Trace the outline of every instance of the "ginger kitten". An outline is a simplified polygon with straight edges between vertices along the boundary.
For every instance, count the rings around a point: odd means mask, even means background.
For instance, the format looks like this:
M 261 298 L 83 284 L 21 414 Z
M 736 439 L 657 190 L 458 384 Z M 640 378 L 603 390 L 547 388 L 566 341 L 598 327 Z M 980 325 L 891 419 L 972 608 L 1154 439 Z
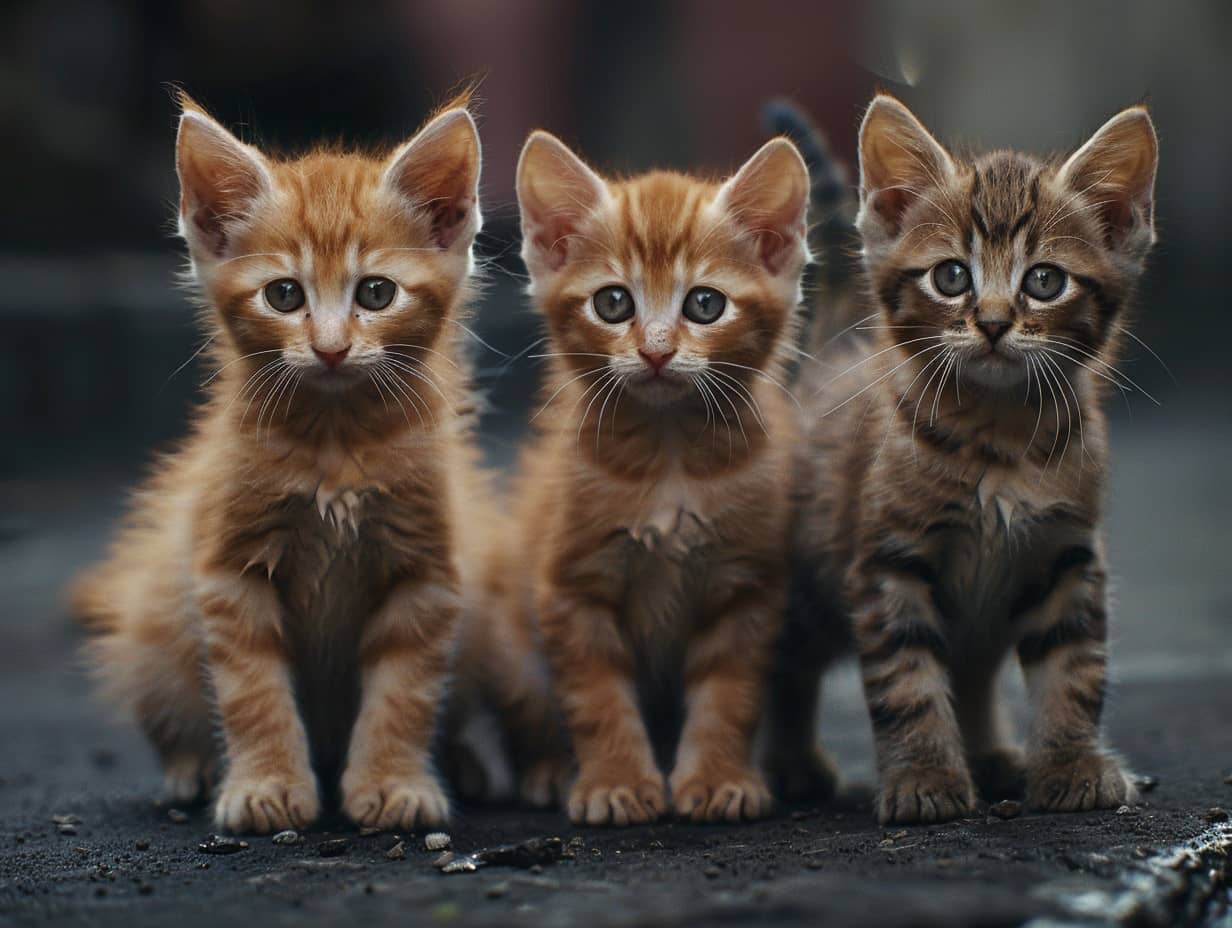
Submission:
M 810 406 L 796 545 L 812 586 L 813 615 L 792 617 L 816 636 L 792 674 L 781 676 L 778 703 L 814 706 L 818 672 L 854 635 L 875 735 L 879 784 L 877 811 L 882 822 L 941 821 L 972 812 L 978 787 L 991 800 L 1024 788 L 1031 807 L 1051 811 L 1117 807 L 1136 795 L 1119 761 L 1103 747 L 1099 728 L 1106 687 L 1106 575 L 1100 522 L 1108 453 L 1103 403 L 1108 388 L 1123 385 L 1114 361 L 1127 304 L 1152 242 L 1157 140 L 1145 107 L 1126 108 L 1065 161 L 1002 151 L 967 160 L 948 153 L 898 100 L 881 94 L 871 104 L 860 131 L 860 228 L 866 276 L 878 310 L 871 340 L 855 339 L 845 358 L 826 356 L 844 373 L 800 394 Z M 1009 743 L 995 684 L 1004 658 L 1015 650 L 1026 676 L 1032 711 L 1025 756 Z M 803 725 L 775 755 L 795 757 L 816 783 L 832 782 L 827 761 Z
M 181 187 L 179 225 L 201 295 L 214 372 L 188 438 L 160 463 L 137 497 L 107 560 L 78 584 L 76 604 L 96 635 L 91 651 L 109 693 L 132 709 L 161 757 L 169 796 L 192 800 L 221 772 L 214 819 L 227 832 L 266 832 L 310 825 L 319 814 L 318 771 L 331 791 L 341 770 L 341 809 L 360 825 L 407 828 L 444 821 L 448 804 L 427 755 L 466 583 L 457 554 L 469 543 L 466 507 L 483 488 L 474 470 L 468 428 L 456 411 L 468 398 L 454 324 L 470 297 L 471 245 L 479 225 L 480 141 L 463 99 L 443 110 L 412 139 L 384 157 L 324 148 L 282 161 L 241 143 L 185 96 L 175 152 Z
M 601 178 L 553 136 L 537 131 L 523 147 L 517 182 L 531 294 L 546 323 L 550 352 L 543 406 L 516 485 L 514 550 L 524 565 L 508 596 L 515 624 L 538 629 L 580 768 L 565 805 L 575 823 L 624 825 L 655 820 L 670 808 L 694 821 L 735 820 L 764 815 L 771 799 L 752 755 L 765 675 L 781 625 L 784 604 L 789 485 L 797 430 L 792 402 L 778 383 L 800 296 L 800 274 L 807 260 L 805 217 L 810 178 L 798 153 L 787 140 L 772 140 L 723 184 L 660 171 L 620 181 Z

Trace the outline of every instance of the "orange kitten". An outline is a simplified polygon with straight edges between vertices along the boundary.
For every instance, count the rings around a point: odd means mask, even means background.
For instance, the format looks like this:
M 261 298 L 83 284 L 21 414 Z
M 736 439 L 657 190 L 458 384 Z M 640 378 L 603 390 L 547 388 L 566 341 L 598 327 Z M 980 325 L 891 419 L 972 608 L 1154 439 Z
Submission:
M 509 594 L 510 621 L 540 632 L 580 769 L 566 804 L 575 823 L 622 825 L 656 819 L 670 807 L 692 820 L 736 820 L 765 814 L 771 798 L 752 756 L 764 679 L 780 628 L 784 603 L 789 480 L 797 427 L 789 399 L 777 385 L 800 296 L 809 178 L 795 147 L 782 139 L 769 142 L 732 178 L 721 184 L 659 171 L 623 181 L 603 180 L 552 135 L 533 133 L 522 152 L 517 182 L 532 297 L 546 321 L 551 353 L 544 405 L 517 484 L 515 549 L 525 566 Z M 662 728 L 678 748 L 656 752 Z M 672 768 L 667 783 L 659 764 Z
M 419 134 L 384 158 L 322 148 L 297 159 L 277 160 L 239 141 L 185 97 L 177 142 L 177 165 L 182 191 L 179 222 L 203 300 L 215 371 L 186 441 L 156 466 L 108 559 L 77 586 L 77 604 L 97 637 L 91 648 L 109 692 L 133 710 L 162 758 L 168 794 L 179 801 L 194 798 L 221 771 L 214 818 L 222 830 L 263 832 L 311 824 L 319 812 L 317 773 L 331 790 L 340 771 L 341 808 L 360 825 L 407 828 L 444 821 L 448 804 L 427 756 L 464 589 L 456 552 L 467 543 L 462 499 L 477 482 L 467 426 L 455 413 L 468 396 L 453 324 L 470 298 L 471 244 L 480 223 L 477 194 L 481 147 L 464 100 L 442 111 Z

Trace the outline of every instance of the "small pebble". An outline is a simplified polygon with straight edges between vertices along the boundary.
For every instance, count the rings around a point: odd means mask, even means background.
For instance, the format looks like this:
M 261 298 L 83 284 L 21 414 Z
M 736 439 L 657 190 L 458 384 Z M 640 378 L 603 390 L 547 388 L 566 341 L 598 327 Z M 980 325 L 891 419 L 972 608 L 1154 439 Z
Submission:
M 1205 814 L 1206 821 L 1212 823 L 1217 823 L 1229 821 L 1229 813 L 1221 807 L 1211 807 Z
M 990 814 L 1002 819 L 1008 820 L 1020 816 L 1022 812 L 1022 806 L 1020 802 L 1013 800 L 1002 800 L 990 806 L 989 810 Z
M 75 826 L 81 824 L 82 820 L 78 816 L 70 814 L 59 814 L 51 816 L 51 821 L 58 826 Z
M 1121 805 L 1114 811 L 1118 815 L 1126 815 L 1131 813 L 1131 808 L 1127 805 Z
M 385 856 L 391 860 L 403 860 L 406 856 L 406 850 L 403 841 L 399 841 L 387 850 Z
M 1232 774 L 1230 774 L 1224 778 L 1223 782 L 1227 785 L 1232 785 Z
M 249 849 L 248 842 L 227 836 L 211 835 L 197 846 L 201 853 L 217 855 L 228 855 Z
M 495 899 L 506 896 L 509 892 L 510 888 L 509 882 L 501 882 L 490 885 L 485 891 L 486 898 Z
M 344 855 L 349 849 L 349 841 L 344 838 L 325 840 L 318 845 L 318 852 L 321 857 L 334 857 Z
M 277 845 L 292 845 L 298 843 L 301 839 L 297 831 L 288 829 L 280 832 L 273 836 L 272 842 Z
M 703 873 L 707 879 L 715 879 L 721 875 L 721 870 L 717 867 L 712 865 L 704 869 Z
M 135 841 L 135 848 L 139 851 L 144 851 L 149 849 L 151 843 L 146 839 L 139 839 Z
M 451 846 L 451 838 L 448 834 L 441 832 L 434 832 L 426 835 L 424 839 L 424 845 L 427 850 L 432 851 L 440 851 L 449 849 Z
M 78 834 L 78 830 L 76 826 L 71 824 L 62 824 L 58 826 L 58 831 L 61 835 L 74 836 Z
M 370 826 L 365 826 L 360 828 L 358 833 L 359 837 L 364 838 L 374 836 L 383 833 L 381 828 Z
M 167 809 L 167 817 L 173 824 L 186 824 L 189 820 L 189 815 L 181 810 L 175 808 Z
M 1160 782 L 1157 777 L 1149 775 L 1143 775 L 1135 778 L 1135 784 L 1140 791 L 1144 793 L 1150 792 L 1157 788 Z

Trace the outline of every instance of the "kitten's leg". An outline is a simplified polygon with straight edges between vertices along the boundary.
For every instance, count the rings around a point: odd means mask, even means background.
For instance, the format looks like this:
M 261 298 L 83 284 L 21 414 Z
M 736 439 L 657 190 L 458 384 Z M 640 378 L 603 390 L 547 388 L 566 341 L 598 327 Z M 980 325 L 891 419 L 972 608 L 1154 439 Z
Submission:
M 824 663 L 810 654 L 784 654 L 770 676 L 767 699 L 767 746 L 765 766 L 775 794 L 790 801 L 808 798 L 827 799 L 834 795 L 838 782 L 837 769 L 818 740 L 818 720 Z
M 1136 800 L 1136 792 L 1117 759 L 1100 747 L 1100 719 L 1105 698 L 1107 621 L 1104 572 L 1096 554 L 1084 548 L 1087 557 L 1059 581 L 1051 596 L 1031 622 L 1032 630 L 1019 644 L 1018 651 L 1027 681 L 1033 715 L 1028 738 L 1027 799 L 1032 807 L 1048 811 L 1074 811 L 1116 807 Z
M 622 826 L 650 822 L 662 816 L 666 807 L 664 780 L 656 764 L 636 698 L 631 657 L 619 633 L 611 609 L 601 603 L 556 591 L 549 594 L 542 603 L 541 620 L 544 642 L 579 765 L 578 776 L 570 791 L 567 808 L 571 820 L 577 824 Z
M 227 767 L 215 808 L 215 822 L 220 829 L 232 832 L 264 832 L 306 827 L 316 819 L 319 809 L 317 786 L 310 765 L 306 735 L 296 705 L 280 629 L 280 609 L 275 591 L 267 581 L 248 575 L 203 578 L 198 599 L 206 632 L 208 670 L 213 683 L 226 746 Z
M 881 823 L 938 822 L 960 817 L 974 808 L 975 795 L 954 710 L 946 658 L 948 646 L 927 584 L 918 578 L 891 573 L 881 573 L 865 580 L 853 600 L 863 682 L 874 731 L 879 779 L 877 810 Z
M 366 630 L 360 651 L 362 690 L 360 709 L 352 732 L 346 768 L 341 781 L 343 810 L 354 821 L 363 826 L 390 829 L 442 824 L 448 817 L 448 802 L 430 763 L 430 746 L 442 697 L 460 604 L 456 589 L 451 583 L 406 582 L 392 590 Z
M 1012 743 L 1009 723 L 998 685 L 998 661 L 989 661 L 987 665 L 960 673 L 954 682 L 955 707 L 967 754 L 970 770 L 982 797 L 991 802 L 1007 798 L 1021 798 L 1025 788 L 1025 764 L 1023 752 Z
M 690 643 L 685 666 L 686 716 L 671 780 L 673 806 L 678 815 L 696 821 L 737 821 L 761 817 L 769 812 L 772 799 L 761 772 L 753 762 L 753 741 L 760 714 L 773 645 L 781 625 L 783 599 L 758 590 L 741 594 L 725 607 L 717 621 Z

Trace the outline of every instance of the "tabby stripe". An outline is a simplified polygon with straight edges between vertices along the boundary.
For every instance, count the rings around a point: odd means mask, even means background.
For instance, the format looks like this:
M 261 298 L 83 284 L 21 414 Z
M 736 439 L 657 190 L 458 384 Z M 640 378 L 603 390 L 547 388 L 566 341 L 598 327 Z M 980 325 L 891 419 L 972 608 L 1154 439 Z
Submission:
M 1009 615 L 1013 619 L 1028 613 L 1043 605 L 1052 594 L 1057 586 L 1072 572 L 1086 567 L 1095 561 L 1095 555 L 1091 548 L 1084 545 L 1076 545 L 1064 549 L 1054 561 L 1047 578 L 1044 582 L 1027 585 L 1011 608 Z
M 879 734 L 892 734 L 917 725 L 927 716 L 936 711 L 932 699 L 913 702 L 900 706 L 891 706 L 881 699 L 876 699 L 869 702 L 870 717 L 874 728 Z
M 1018 653 L 1021 661 L 1025 664 L 1039 663 L 1059 647 L 1080 642 L 1103 642 L 1107 638 L 1106 616 L 1102 607 L 1084 616 L 1072 616 L 1061 619 L 1046 631 L 1025 636 L 1018 646 Z
M 899 272 L 882 286 L 878 294 L 888 313 L 892 316 L 899 312 L 899 298 L 902 288 L 910 282 L 917 280 L 927 273 L 927 269 L 906 269 Z
M 878 664 L 906 651 L 922 650 L 931 654 L 939 660 L 943 660 L 948 656 L 949 650 L 948 643 L 942 634 L 925 622 L 900 622 L 884 631 L 878 642 L 861 651 L 861 660 L 863 665 Z

